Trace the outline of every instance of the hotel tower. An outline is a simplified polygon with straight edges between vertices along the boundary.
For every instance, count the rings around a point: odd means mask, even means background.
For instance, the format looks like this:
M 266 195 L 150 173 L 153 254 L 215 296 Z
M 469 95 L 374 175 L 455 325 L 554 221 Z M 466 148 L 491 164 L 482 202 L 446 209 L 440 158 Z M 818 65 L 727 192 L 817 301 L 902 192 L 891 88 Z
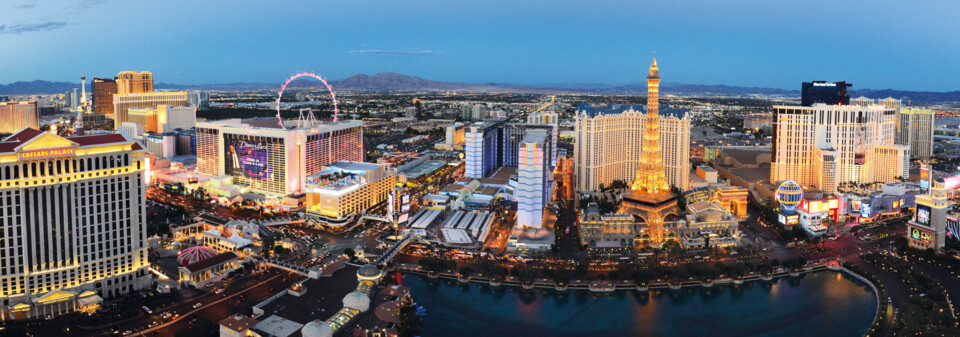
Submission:
M 145 221 L 145 192 L 143 158 L 146 151 L 136 142 L 120 134 L 87 135 L 63 138 L 54 133 L 26 128 L 0 141 L 0 321 L 16 319 L 34 319 L 94 308 L 106 297 L 114 297 L 148 287 L 151 279 L 148 269 Z

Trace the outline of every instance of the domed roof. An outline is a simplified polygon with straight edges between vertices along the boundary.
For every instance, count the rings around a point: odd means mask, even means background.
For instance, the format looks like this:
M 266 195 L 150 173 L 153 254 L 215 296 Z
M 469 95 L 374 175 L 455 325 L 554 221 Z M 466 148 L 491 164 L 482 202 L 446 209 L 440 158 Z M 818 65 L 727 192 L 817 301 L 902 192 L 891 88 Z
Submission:
M 179 252 L 178 253 L 177 259 L 180 264 L 185 266 L 190 264 L 204 260 L 213 256 L 217 255 L 218 253 L 212 249 L 206 247 L 200 246 L 195 246 L 188 248 L 184 249 Z
M 367 264 L 362 267 L 358 270 L 357 275 L 363 277 L 376 277 L 380 276 L 381 271 L 375 266 L 371 264 Z
M 301 335 L 304 337 L 331 337 L 334 331 L 330 325 L 325 322 L 316 320 L 306 324 L 301 330 Z
M 343 303 L 344 307 L 355 309 L 364 312 L 369 309 L 370 301 L 369 297 L 362 293 L 358 291 L 353 291 L 345 296 L 343 299 Z

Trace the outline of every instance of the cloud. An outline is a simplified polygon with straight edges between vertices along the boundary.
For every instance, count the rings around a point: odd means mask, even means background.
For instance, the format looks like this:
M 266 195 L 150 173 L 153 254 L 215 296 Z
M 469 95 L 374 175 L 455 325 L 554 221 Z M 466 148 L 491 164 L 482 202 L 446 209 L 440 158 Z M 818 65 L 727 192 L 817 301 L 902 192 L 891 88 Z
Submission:
M 399 50 L 392 50 L 370 49 L 365 50 L 352 50 L 348 53 L 355 54 L 373 54 L 380 55 L 401 56 L 424 55 L 437 54 L 442 53 L 438 51 L 424 50 L 411 50 L 407 51 Z
M 80 9 L 87 9 L 97 5 L 102 4 L 106 2 L 106 0 L 81 0 L 78 5 L 79 10 Z
M 7 34 L 19 34 L 33 32 L 55 30 L 63 27 L 67 25 L 67 22 L 53 21 L 40 21 L 42 22 L 33 23 L 8 25 L 0 25 L 0 35 Z
M 37 6 L 33 3 L 30 3 L 22 2 L 15 7 L 17 9 L 31 9 L 36 7 Z

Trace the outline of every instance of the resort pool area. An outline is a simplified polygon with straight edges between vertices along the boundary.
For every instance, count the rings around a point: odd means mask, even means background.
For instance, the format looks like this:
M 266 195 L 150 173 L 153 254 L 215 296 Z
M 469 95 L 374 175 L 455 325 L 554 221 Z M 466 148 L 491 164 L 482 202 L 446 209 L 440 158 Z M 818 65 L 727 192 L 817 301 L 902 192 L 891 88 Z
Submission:
M 494 287 L 484 284 L 459 285 L 456 281 L 444 279 L 430 280 L 424 276 L 404 275 L 400 282 L 409 288 L 425 310 L 423 336 L 734 336 L 862 336 L 875 317 L 877 300 L 869 286 L 841 272 L 822 271 L 799 276 L 775 279 L 769 282 L 751 281 L 739 286 L 685 287 L 680 290 L 652 290 L 648 293 L 625 290 L 607 294 L 597 294 L 582 290 L 570 290 L 564 293 L 543 289 L 524 291 L 517 287 Z

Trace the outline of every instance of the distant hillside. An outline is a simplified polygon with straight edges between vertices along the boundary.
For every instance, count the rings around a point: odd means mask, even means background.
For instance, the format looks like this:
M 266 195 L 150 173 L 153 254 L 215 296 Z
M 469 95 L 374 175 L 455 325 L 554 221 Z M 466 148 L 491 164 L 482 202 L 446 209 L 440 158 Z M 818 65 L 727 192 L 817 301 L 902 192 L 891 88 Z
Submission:
M 620 85 L 588 84 L 559 84 L 544 86 L 507 85 L 492 83 L 479 84 L 435 81 L 391 72 L 385 72 L 369 76 L 365 74 L 357 74 L 344 79 L 329 82 L 336 90 L 391 91 L 403 92 L 418 91 L 502 92 L 507 93 L 583 93 L 606 94 L 629 94 L 642 95 L 646 93 L 646 83 L 632 83 Z M 686 84 L 665 82 L 661 84 L 661 92 L 666 94 L 681 95 L 725 96 L 770 95 L 799 96 L 799 91 L 771 88 Z M 931 92 L 905 91 L 889 89 L 881 90 L 861 89 L 851 91 L 851 97 L 865 96 L 871 98 L 881 98 L 892 97 L 907 100 L 915 104 L 922 104 L 952 102 L 960 102 L 960 91 L 944 92 Z M 41 94 L 65 93 L 79 86 L 78 83 L 36 80 L 29 82 L 16 82 L 5 85 L 0 84 L 0 95 Z M 182 85 L 163 83 L 158 83 L 155 88 L 163 90 L 242 90 L 277 89 L 280 84 L 246 83 L 213 84 L 205 85 Z M 294 88 L 317 87 L 317 82 L 311 79 L 298 79 L 290 84 Z
M 0 94 L 13 95 L 46 94 L 55 94 L 64 93 L 71 91 L 75 88 L 79 89 L 79 83 L 69 82 L 54 82 L 42 80 L 35 80 L 28 82 L 22 81 L 11 83 L 6 85 L 0 84 Z M 87 91 L 91 90 L 90 84 L 87 84 Z
M 861 89 L 863 90 L 854 90 L 850 92 L 850 96 L 854 98 L 862 96 L 877 99 L 892 97 L 896 99 L 902 99 L 905 103 L 908 101 L 912 103 L 939 103 L 960 102 L 960 91 L 940 92 L 901 91 L 901 90 L 886 89 L 882 90 Z
M 690 84 L 672 83 L 666 82 L 660 84 L 660 92 L 665 94 L 682 95 L 730 96 L 763 95 L 800 96 L 799 90 L 789 90 L 774 88 L 748 87 L 743 87 L 723 85 L 708 85 Z M 647 87 L 647 83 L 633 83 L 629 84 L 595 90 L 601 92 L 612 92 L 642 94 L 646 93 Z

